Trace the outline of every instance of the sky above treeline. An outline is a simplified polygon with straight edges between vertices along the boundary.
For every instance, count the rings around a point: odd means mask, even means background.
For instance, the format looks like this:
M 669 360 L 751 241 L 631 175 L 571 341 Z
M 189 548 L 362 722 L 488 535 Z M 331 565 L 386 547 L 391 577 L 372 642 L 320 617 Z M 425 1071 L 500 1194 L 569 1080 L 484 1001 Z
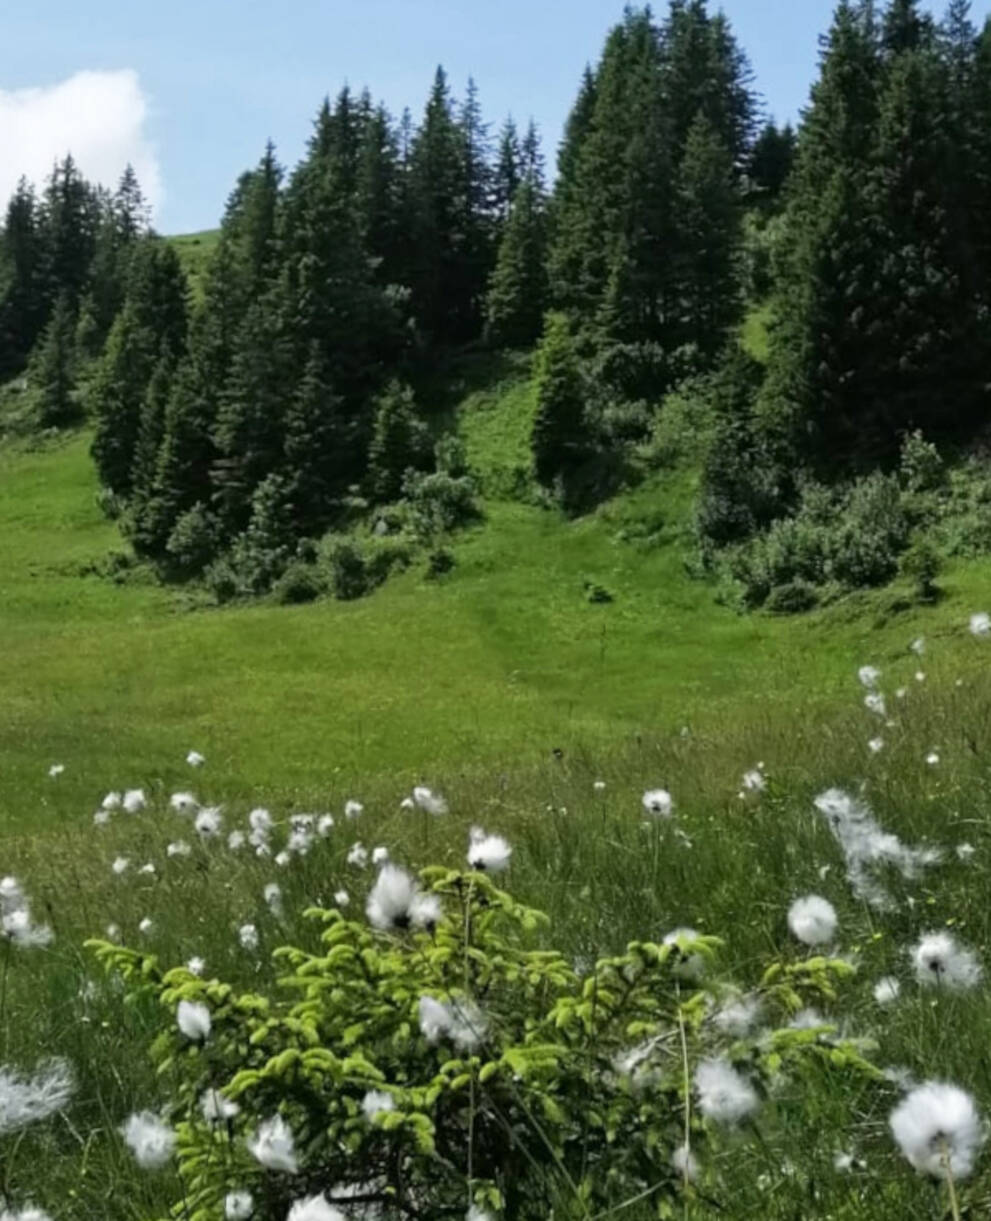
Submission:
M 510 112 L 522 127 L 532 116 L 542 132 L 550 164 L 585 63 L 597 60 L 606 32 L 621 17 L 622 0 L 290 0 L 178 0 L 150 6 L 122 0 L 4 0 L 0 10 L 0 199 L 6 200 L 21 173 L 40 183 L 55 158 L 71 150 L 87 176 L 112 185 L 130 160 L 154 205 L 156 228 L 168 234 L 214 227 L 238 174 L 256 162 L 270 137 L 287 167 L 299 159 L 320 101 L 347 82 L 357 91 L 366 86 L 397 115 L 406 104 L 419 116 L 437 63 L 445 65 L 457 94 L 472 75 L 494 133 Z M 769 115 L 781 121 L 798 117 L 815 74 L 819 35 L 828 28 L 834 0 L 726 0 L 721 4 L 749 56 Z M 991 15 L 991 0 L 976 0 L 971 11 L 977 24 Z

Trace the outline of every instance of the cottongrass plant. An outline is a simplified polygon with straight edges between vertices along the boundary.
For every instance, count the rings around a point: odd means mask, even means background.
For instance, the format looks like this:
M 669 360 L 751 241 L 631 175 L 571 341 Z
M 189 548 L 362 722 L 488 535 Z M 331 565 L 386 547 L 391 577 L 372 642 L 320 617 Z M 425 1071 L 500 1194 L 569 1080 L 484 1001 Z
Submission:
M 972 1174 L 978 1153 L 986 1138 L 985 1130 L 972 1097 L 957 1086 L 932 1080 L 912 1090 L 891 1114 L 889 1122 L 892 1133 L 903 1155 L 918 1172 L 945 1181 L 950 1199 L 951 1211 L 955 1221 L 960 1221 L 961 1213 L 955 1185 Z

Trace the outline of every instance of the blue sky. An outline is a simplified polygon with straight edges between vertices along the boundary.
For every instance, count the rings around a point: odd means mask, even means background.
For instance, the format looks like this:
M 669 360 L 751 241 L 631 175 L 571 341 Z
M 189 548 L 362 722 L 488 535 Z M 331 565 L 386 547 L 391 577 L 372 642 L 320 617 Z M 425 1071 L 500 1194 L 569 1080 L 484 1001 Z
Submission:
M 183 232 L 213 226 L 238 173 L 256 161 L 267 138 L 273 138 L 286 165 L 298 159 L 320 100 L 347 81 L 356 88 L 366 85 L 396 113 L 406 104 L 419 113 L 436 64 L 443 62 L 459 92 L 469 74 L 477 78 L 486 115 L 495 129 L 511 109 L 522 124 L 534 117 L 552 154 L 585 61 L 596 59 L 606 32 L 621 13 L 621 0 L 502 0 L 497 5 L 468 0 L 182 0 L 152 5 L 119 0 L 4 0 L 0 17 L 0 189 L 4 194 L 21 171 L 39 177 L 57 150 L 71 144 L 87 174 L 112 178 L 117 162 L 131 157 L 150 182 L 160 231 Z M 833 0 L 724 0 L 723 6 L 750 57 L 769 111 L 777 118 L 794 118 L 804 103 L 815 70 L 818 34 L 828 26 Z M 991 0 L 977 0 L 973 7 L 976 21 L 991 14 Z

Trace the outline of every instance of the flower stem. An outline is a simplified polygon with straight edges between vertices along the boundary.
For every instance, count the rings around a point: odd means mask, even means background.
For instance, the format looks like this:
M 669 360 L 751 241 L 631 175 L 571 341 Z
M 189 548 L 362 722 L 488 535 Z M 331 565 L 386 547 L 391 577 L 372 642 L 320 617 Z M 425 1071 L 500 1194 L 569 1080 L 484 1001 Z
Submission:
M 948 1145 L 944 1138 L 942 1142 L 942 1156 L 941 1161 L 944 1168 L 949 1197 L 951 1214 L 954 1221 L 961 1221 L 961 1214 L 952 1169 L 950 1153 Z

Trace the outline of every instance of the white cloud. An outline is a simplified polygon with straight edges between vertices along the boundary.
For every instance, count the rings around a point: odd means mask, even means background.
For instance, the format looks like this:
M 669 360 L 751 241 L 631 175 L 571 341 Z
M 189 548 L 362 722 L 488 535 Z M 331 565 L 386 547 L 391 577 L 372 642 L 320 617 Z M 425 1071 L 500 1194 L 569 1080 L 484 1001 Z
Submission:
M 0 92 L 0 207 L 4 206 L 22 174 L 40 188 L 55 162 L 70 152 L 86 178 L 114 189 L 128 161 L 133 165 L 145 195 L 154 208 L 161 205 L 163 191 L 157 154 L 145 130 L 149 107 L 134 69 L 111 71 L 81 71 L 56 85 Z

